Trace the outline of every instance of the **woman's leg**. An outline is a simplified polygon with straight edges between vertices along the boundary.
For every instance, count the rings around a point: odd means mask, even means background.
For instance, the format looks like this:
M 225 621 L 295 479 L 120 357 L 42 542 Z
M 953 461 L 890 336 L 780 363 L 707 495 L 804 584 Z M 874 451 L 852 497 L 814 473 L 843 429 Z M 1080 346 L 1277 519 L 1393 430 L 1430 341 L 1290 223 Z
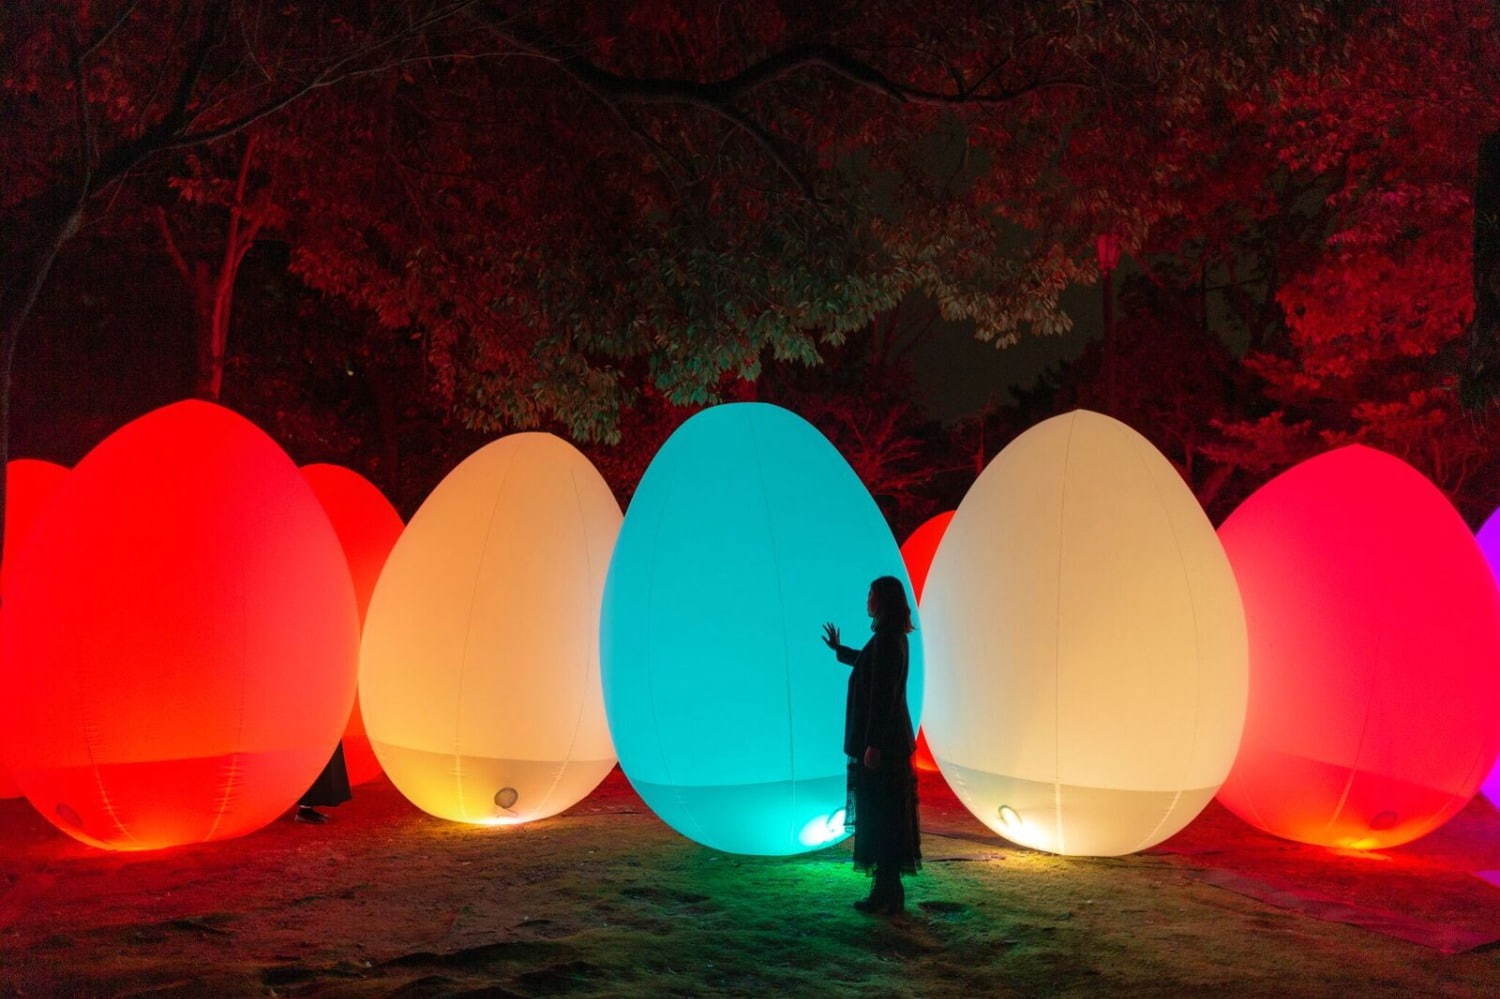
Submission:
M 884 861 L 876 866 L 874 888 L 871 896 L 880 912 L 892 914 L 904 911 L 904 888 L 902 884 L 899 863 Z

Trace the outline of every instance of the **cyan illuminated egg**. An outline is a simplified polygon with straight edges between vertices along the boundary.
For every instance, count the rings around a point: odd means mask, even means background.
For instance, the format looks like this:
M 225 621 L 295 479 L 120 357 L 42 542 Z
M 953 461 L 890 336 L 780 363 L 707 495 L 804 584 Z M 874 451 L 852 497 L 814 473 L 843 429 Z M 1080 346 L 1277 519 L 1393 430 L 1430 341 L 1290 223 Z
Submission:
M 822 622 L 832 620 L 842 628 L 844 644 L 859 647 L 871 636 L 865 604 L 869 582 L 884 574 L 907 578 L 897 546 L 872 497 L 830 443 L 804 419 L 776 406 L 751 403 L 717 406 L 693 416 L 673 434 L 650 464 L 629 507 L 610 568 L 601 625 L 605 697 L 610 727 L 624 772 L 649 806 L 679 833 L 716 849 L 745 854 L 784 855 L 816 849 L 843 839 L 847 776 L 843 726 L 849 667 L 840 665 L 819 639 Z M 920 631 L 912 635 L 908 703 L 914 720 L 919 716 L 922 676 Z
M 143 850 L 232 837 L 253 831 L 289 809 L 326 764 L 348 720 L 355 692 L 358 620 L 347 562 L 327 517 L 289 456 L 249 421 L 221 407 L 192 400 L 164 407 L 123 426 L 94 448 L 63 480 L 8 565 L 0 675 L 0 737 L 16 780 L 34 807 L 59 829 L 90 845 L 119 850 Z
M 1461 517 L 1434 483 L 1399 458 L 1368 447 L 1351 445 L 1311 458 L 1285 471 L 1253 493 L 1219 528 L 1243 595 L 1250 645 L 1249 705 L 1240 753 L 1219 797 L 1237 815 L 1263 830 L 1297 841 L 1343 848 L 1386 848 L 1410 841 L 1442 825 L 1470 800 L 1493 763 L 1500 741 L 1500 606 L 1486 560 Z
M 970 811 L 995 832 L 1021 845 L 1069 855 L 1121 855 L 1149 847 L 1181 829 L 1211 800 L 1232 764 L 1244 717 L 1247 679 L 1245 626 L 1232 570 L 1211 524 L 1177 471 L 1148 441 L 1120 422 L 1092 412 L 1076 411 L 1039 423 L 1004 448 L 974 483 L 948 526 L 927 577 L 922 605 L 929 663 L 925 733 L 943 775 Z
M 508 825 L 554 816 L 586 796 L 615 765 L 599 682 L 597 625 L 605 574 L 622 513 L 608 486 L 583 453 L 547 432 L 502 437 L 473 453 L 443 479 L 419 508 L 387 557 L 369 605 L 361 647 L 360 696 L 366 731 L 386 775 L 413 804 L 443 819 L 488 825 Z

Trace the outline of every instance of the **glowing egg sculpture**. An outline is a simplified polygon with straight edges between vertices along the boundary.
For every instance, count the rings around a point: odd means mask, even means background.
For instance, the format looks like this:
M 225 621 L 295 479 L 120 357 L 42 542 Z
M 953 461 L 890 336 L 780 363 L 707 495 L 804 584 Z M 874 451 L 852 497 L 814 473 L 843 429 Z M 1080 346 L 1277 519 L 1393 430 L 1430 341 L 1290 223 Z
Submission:
M 32 459 L 16 459 L 6 464 L 6 498 L 4 520 L 3 559 L 0 559 L 0 593 L 4 590 L 5 566 L 10 561 L 10 553 L 19 547 L 19 539 L 26 534 L 68 471 L 65 467 L 51 462 Z M 0 798 L 14 798 L 22 793 L 10 775 L 9 769 L 0 757 Z
M 387 556 L 403 529 L 403 522 L 395 509 L 374 484 L 352 470 L 331 464 L 311 464 L 300 469 L 326 511 L 347 558 L 360 618 L 364 620 L 371 595 Z M 343 739 L 345 762 L 350 783 L 357 785 L 378 777 L 381 771 L 366 734 L 359 702 L 356 698 Z
M 1213 797 L 1233 761 L 1245 710 L 1247 671 L 1244 621 L 1230 565 L 1207 517 L 1171 464 L 1142 437 L 1118 421 L 1092 412 L 1077 411 L 1047 420 L 1018 437 L 990 463 L 961 502 L 932 564 L 923 596 L 929 668 L 925 730 L 942 774 L 970 811 L 993 831 L 1023 846 L 1069 855 L 1122 855 L 1157 844 L 1185 826 Z
M 633 498 L 611 564 L 601 623 L 606 707 L 622 769 L 649 806 L 679 833 L 710 847 L 741 854 L 786 855 L 820 848 L 845 838 L 846 768 L 842 745 L 848 667 L 839 664 L 819 638 L 823 621 L 839 623 L 845 644 L 858 647 L 870 637 L 865 601 L 869 582 L 882 575 L 905 576 L 897 546 L 869 493 L 829 442 L 805 420 L 781 408 L 755 402 L 704 409 L 679 427 L 651 462 Z M 908 704 L 914 719 L 919 715 L 922 679 L 921 632 L 911 635 Z
M 1496 510 L 1485 522 L 1477 534 L 1477 540 L 1493 575 L 1500 584 L 1500 510 Z M 1487 798 L 1493 803 L 1500 805 L 1500 763 L 1496 763 L 1483 783 L 1481 789 Z
M 15 777 L 32 805 L 58 828 L 89 845 L 120 850 L 143 850 L 232 837 L 254 831 L 289 808 L 323 768 L 347 721 L 355 689 L 358 622 L 348 567 L 328 519 L 290 458 L 253 424 L 223 408 L 197 401 L 169 405 L 133 421 L 106 438 L 70 472 L 13 555 L 0 662 L 7 697 L 0 701 L 0 737 Z
M 410 801 L 432 815 L 455 821 L 492 825 L 514 824 L 552 816 L 583 799 L 615 765 L 599 682 L 598 621 L 602 588 L 622 513 L 608 486 L 586 457 L 558 437 L 541 432 L 502 437 L 473 453 L 444 478 L 416 512 L 386 561 L 369 607 L 361 652 L 360 691 L 367 734 L 387 775 Z
M 901 555 L 911 580 L 914 597 L 917 601 L 921 600 L 925 582 L 933 558 L 945 531 L 953 516 L 954 511 L 948 511 L 930 518 L 917 528 L 901 546 Z M 938 769 L 926 740 L 925 732 L 919 731 L 913 762 L 918 769 L 931 772 Z
M 1408 842 L 1438 827 L 1467 803 L 1494 762 L 1500 733 L 1500 599 L 1478 544 L 1442 493 L 1420 473 L 1392 455 L 1353 445 L 1304 461 L 1271 480 L 1246 500 L 1219 529 L 1243 594 L 1251 651 L 1249 705 L 1242 747 L 1219 799 L 1244 820 L 1270 833 L 1300 842 L 1347 848 L 1384 848 Z

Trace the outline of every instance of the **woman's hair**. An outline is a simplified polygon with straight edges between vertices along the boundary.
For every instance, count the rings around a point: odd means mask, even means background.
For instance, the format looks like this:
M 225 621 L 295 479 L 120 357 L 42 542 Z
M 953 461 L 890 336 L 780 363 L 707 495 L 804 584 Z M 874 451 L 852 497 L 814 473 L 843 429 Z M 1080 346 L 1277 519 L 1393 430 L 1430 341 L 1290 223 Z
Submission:
M 873 626 L 877 629 L 885 628 L 898 629 L 903 632 L 910 632 L 914 630 L 905 588 L 901 580 L 893 576 L 883 576 L 874 580 L 870 586 L 875 610 Z

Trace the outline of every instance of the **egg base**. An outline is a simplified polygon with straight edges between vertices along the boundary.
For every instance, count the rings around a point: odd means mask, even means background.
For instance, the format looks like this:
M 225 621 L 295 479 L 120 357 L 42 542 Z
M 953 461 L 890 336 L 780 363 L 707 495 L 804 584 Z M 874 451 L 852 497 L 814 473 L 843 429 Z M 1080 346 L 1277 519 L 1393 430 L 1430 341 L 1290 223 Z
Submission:
M 615 760 L 540 760 L 490 757 L 423 750 L 372 740 L 371 744 L 386 774 L 406 798 L 427 813 L 452 821 L 486 825 L 510 825 L 538 820 L 560 813 L 588 795 L 614 767 Z
M 1020 845 L 1057 854 L 1081 856 L 1118 856 L 1136 852 L 1164 841 L 1187 825 L 1213 799 L 1219 785 L 1175 791 L 1103 788 L 1045 781 L 1027 780 L 968 768 L 940 759 L 939 768 L 959 798 L 976 817 L 997 834 Z
M 736 785 L 691 786 L 658 784 L 632 779 L 632 785 L 657 815 L 680 833 L 697 842 L 725 852 L 747 855 L 782 856 L 809 852 L 836 844 L 849 836 L 843 820 L 848 795 L 846 772 L 834 776 Z
M 1222 803 L 1242 819 L 1268 833 L 1298 842 L 1344 849 L 1379 849 L 1404 844 L 1435 830 L 1465 806 L 1473 794 L 1462 794 L 1403 778 L 1297 755 L 1261 749 L 1249 751 L 1239 760 L 1219 796 Z

